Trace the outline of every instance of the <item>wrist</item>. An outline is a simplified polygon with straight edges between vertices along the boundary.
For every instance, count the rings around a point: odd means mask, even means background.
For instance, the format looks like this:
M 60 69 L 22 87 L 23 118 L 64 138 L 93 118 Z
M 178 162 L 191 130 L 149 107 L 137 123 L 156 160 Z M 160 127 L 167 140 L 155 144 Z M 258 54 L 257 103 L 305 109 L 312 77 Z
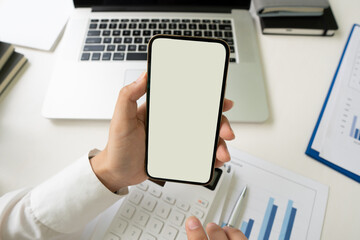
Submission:
M 118 191 L 121 187 L 115 179 L 107 160 L 107 154 L 106 150 L 103 150 L 95 156 L 90 159 L 90 164 L 95 174 L 102 184 L 112 192 L 114 192 Z

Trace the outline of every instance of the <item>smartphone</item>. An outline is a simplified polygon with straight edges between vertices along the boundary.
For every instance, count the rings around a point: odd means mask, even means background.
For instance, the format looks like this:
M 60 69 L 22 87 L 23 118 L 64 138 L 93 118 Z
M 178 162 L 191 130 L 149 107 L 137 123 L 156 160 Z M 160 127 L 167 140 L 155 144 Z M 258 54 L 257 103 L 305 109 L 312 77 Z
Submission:
M 213 176 L 223 104 L 229 60 L 229 48 L 226 42 L 219 39 L 164 35 L 155 35 L 148 43 L 148 55 L 147 110 L 147 129 L 145 166 L 147 175 L 153 180 L 168 181 L 205 185 L 210 182 Z

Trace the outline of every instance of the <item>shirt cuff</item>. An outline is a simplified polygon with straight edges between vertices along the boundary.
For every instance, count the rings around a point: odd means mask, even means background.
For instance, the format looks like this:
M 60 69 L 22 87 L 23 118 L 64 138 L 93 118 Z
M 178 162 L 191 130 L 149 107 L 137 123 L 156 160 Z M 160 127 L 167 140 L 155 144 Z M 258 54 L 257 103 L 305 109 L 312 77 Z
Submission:
M 114 194 L 121 195 L 125 195 L 129 193 L 128 188 L 129 187 L 124 187 L 119 189 L 115 192 L 114 193 Z M 89 160 L 94 157 L 101 152 L 99 151 L 101 150 L 95 149 L 94 149 L 90 151 L 88 155 Z
M 83 227 L 94 218 L 117 201 L 124 195 L 128 193 L 128 188 L 121 188 L 116 194 L 113 193 L 102 184 L 96 176 L 92 169 L 89 159 L 90 155 L 85 155 L 56 175 L 40 185 L 33 189 L 30 196 L 31 206 L 36 218 L 45 225 L 54 230 L 59 232 L 66 233 L 74 232 Z

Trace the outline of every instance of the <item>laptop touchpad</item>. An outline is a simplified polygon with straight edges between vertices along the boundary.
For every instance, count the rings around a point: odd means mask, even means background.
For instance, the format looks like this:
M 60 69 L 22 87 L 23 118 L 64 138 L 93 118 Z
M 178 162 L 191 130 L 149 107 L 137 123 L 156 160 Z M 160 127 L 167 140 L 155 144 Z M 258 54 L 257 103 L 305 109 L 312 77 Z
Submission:
M 147 69 L 130 69 L 125 71 L 125 76 L 124 86 L 125 86 L 132 83 L 133 82 L 137 79 L 138 79 L 142 72 L 143 73 Z M 146 102 L 146 94 L 140 98 L 137 102 L 138 106 L 139 106 Z

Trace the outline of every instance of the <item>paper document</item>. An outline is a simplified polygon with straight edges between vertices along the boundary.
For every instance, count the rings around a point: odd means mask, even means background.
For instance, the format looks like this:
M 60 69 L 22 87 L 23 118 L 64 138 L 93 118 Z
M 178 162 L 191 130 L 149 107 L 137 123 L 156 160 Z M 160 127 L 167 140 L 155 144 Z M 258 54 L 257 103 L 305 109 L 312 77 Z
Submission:
M 345 174 L 355 180 L 360 182 L 360 88 L 360 25 L 354 25 L 341 59 L 325 102 L 317 124 L 307 150 L 307 154 Z
M 71 0 L 2 0 L 0 2 L 0 41 L 8 42 L 9 43 L 44 50 L 50 50 L 53 46 L 64 27 L 73 8 L 73 4 Z
M 229 190 L 228 199 L 224 208 L 227 210 L 223 213 L 222 222 L 226 222 L 237 199 L 244 186 L 247 185 L 247 191 L 238 222 L 238 228 L 250 239 L 257 239 L 261 240 L 266 239 L 320 239 L 326 209 L 328 194 L 328 187 L 324 185 L 304 177 L 298 175 L 267 162 L 244 153 L 238 150 L 229 147 L 231 158 L 231 162 L 234 173 L 232 183 Z

